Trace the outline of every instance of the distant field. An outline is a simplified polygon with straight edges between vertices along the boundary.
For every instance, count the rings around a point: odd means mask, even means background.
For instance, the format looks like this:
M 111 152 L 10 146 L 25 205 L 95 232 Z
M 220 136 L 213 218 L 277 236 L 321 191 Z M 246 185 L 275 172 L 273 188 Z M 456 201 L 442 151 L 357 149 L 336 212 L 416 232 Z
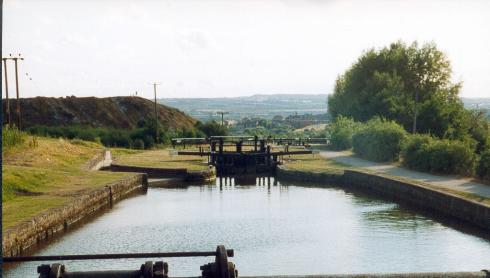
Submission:
M 180 109 L 191 116 L 200 120 L 205 121 L 212 119 L 221 121 L 221 116 L 216 114 L 216 111 L 226 111 L 230 113 L 225 115 L 225 119 L 230 119 L 237 120 L 246 117 L 257 117 L 269 119 L 276 115 L 280 115 L 284 117 L 295 114 L 323 114 L 327 112 L 327 94 L 274 94 L 272 95 L 258 95 L 242 97 L 220 98 L 180 98 L 158 99 L 159 103 Z
M 298 129 L 294 130 L 294 132 L 302 132 L 306 130 L 311 130 L 320 131 L 325 129 L 327 125 L 328 124 L 314 124 L 316 125 L 311 125 Z
M 217 120 L 221 120 L 221 116 L 216 114 L 216 111 L 226 111 L 231 113 L 225 115 L 225 119 L 237 120 L 246 117 L 257 117 L 269 119 L 276 115 L 280 115 L 284 117 L 295 114 L 320 114 L 327 113 L 327 104 L 328 94 L 271 94 L 269 95 L 258 95 L 242 97 L 218 98 L 178 98 L 158 99 L 159 103 L 180 109 L 194 118 L 204 121 L 212 119 Z M 471 108 L 486 109 L 490 112 L 490 98 L 461 98 L 466 108 Z

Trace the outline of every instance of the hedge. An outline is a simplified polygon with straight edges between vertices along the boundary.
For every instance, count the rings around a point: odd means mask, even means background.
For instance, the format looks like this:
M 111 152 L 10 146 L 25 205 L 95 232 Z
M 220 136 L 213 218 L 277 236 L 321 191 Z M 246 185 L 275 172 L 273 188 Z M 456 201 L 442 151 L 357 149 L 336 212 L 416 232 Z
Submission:
M 392 161 L 398 160 L 402 148 L 403 140 L 407 137 L 407 133 L 402 126 L 393 121 L 389 121 L 378 118 L 374 118 L 361 127 L 358 131 L 355 132 L 352 138 L 353 151 L 360 156 L 366 159 L 379 162 Z
M 473 147 L 466 143 L 456 140 L 440 139 L 434 138 L 428 135 L 411 135 L 404 145 L 402 152 L 403 164 L 409 168 L 423 171 L 446 174 L 474 175 L 477 163 L 477 156 Z
M 335 121 L 328 127 L 327 131 L 330 136 L 330 143 L 331 143 L 330 147 L 335 150 L 344 150 L 352 148 L 352 137 L 355 131 L 359 128 L 360 124 L 349 118 L 340 116 L 335 119 Z
M 487 151 L 482 152 L 478 166 L 476 172 L 478 176 L 479 177 L 483 179 L 488 180 L 490 181 L 490 149 L 485 150 Z

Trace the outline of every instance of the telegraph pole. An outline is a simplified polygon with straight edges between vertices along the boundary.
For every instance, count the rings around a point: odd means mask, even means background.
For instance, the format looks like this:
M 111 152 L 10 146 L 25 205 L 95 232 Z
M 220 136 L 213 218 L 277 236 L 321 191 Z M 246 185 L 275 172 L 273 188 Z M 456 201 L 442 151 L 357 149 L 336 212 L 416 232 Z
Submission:
M 18 72 L 18 58 L 14 58 L 15 72 L 16 91 L 17 105 L 16 109 L 18 120 L 18 128 L 20 131 L 21 127 L 21 113 L 20 106 L 19 91 Z
M 4 67 L 6 83 L 6 100 L 8 117 L 9 125 L 11 124 L 10 112 L 8 92 L 7 77 L 7 60 L 14 60 L 15 70 L 16 94 L 17 102 L 16 108 L 16 112 L 18 119 L 18 129 L 21 129 L 21 112 L 20 105 L 19 90 L 18 69 L 18 60 L 23 60 L 25 59 L 21 57 L 21 54 L 18 54 L 18 57 L 12 57 L 12 54 L 9 54 L 10 57 L 5 57 L 1 59 L 4 61 Z
M 157 99 L 156 86 L 162 84 L 160 83 L 153 83 L 154 93 L 154 104 L 155 122 L 155 144 L 159 143 L 158 142 L 158 121 L 157 104 Z
M 7 66 L 7 60 L 6 58 L 2 58 L 2 60 L 4 64 L 4 72 L 5 82 L 6 100 L 6 105 L 7 121 L 8 127 L 11 127 L 11 117 L 9 101 L 8 87 L 8 83 Z

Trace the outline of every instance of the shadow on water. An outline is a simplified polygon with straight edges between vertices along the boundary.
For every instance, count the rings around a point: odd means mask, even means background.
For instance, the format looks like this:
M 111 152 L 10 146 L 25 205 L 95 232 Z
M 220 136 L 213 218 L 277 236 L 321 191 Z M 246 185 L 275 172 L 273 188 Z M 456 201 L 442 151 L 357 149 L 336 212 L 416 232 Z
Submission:
M 344 192 L 347 196 L 351 196 L 356 198 L 351 198 L 354 203 L 364 207 L 375 206 L 380 206 L 380 209 L 373 211 L 367 211 L 362 213 L 363 219 L 368 223 L 383 223 L 387 228 L 400 229 L 408 229 L 415 230 L 420 227 L 420 219 L 423 217 L 433 220 L 429 222 L 424 221 L 423 228 L 429 228 L 432 226 L 441 225 L 447 228 L 453 229 L 466 234 L 476 236 L 490 242 L 490 233 L 489 231 L 462 220 L 442 214 L 433 210 L 424 209 L 399 200 L 395 200 L 383 197 L 372 192 L 353 188 L 329 184 L 322 184 L 314 182 L 289 182 L 281 180 L 284 186 L 297 186 L 313 188 L 328 188 Z M 386 206 L 387 201 L 392 205 Z

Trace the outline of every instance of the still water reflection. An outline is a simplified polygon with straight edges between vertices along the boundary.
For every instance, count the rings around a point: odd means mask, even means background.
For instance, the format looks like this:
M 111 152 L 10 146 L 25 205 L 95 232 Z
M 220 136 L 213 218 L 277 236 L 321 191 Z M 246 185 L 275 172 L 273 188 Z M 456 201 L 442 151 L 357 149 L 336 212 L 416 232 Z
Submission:
M 186 186 L 167 188 L 150 188 L 146 195 L 139 195 L 116 204 L 112 210 L 55 241 L 36 253 L 36 255 L 178 251 L 203 251 L 214 250 L 219 243 L 236 250 L 234 261 L 241 275 L 306 274 L 387 272 L 476 271 L 490 266 L 490 240 L 451 228 L 437 221 L 395 204 L 358 193 L 348 192 L 336 187 L 301 186 L 293 183 L 282 184 L 271 178 L 258 178 L 250 180 L 236 180 L 228 177 L 210 185 Z M 138 269 L 144 258 L 133 260 L 75 261 L 64 261 L 69 270 L 118 269 Z M 199 275 L 199 265 L 212 261 L 210 257 L 169 259 L 170 276 Z M 41 262 L 21 264 L 7 270 L 3 277 L 36 277 L 36 268 Z

